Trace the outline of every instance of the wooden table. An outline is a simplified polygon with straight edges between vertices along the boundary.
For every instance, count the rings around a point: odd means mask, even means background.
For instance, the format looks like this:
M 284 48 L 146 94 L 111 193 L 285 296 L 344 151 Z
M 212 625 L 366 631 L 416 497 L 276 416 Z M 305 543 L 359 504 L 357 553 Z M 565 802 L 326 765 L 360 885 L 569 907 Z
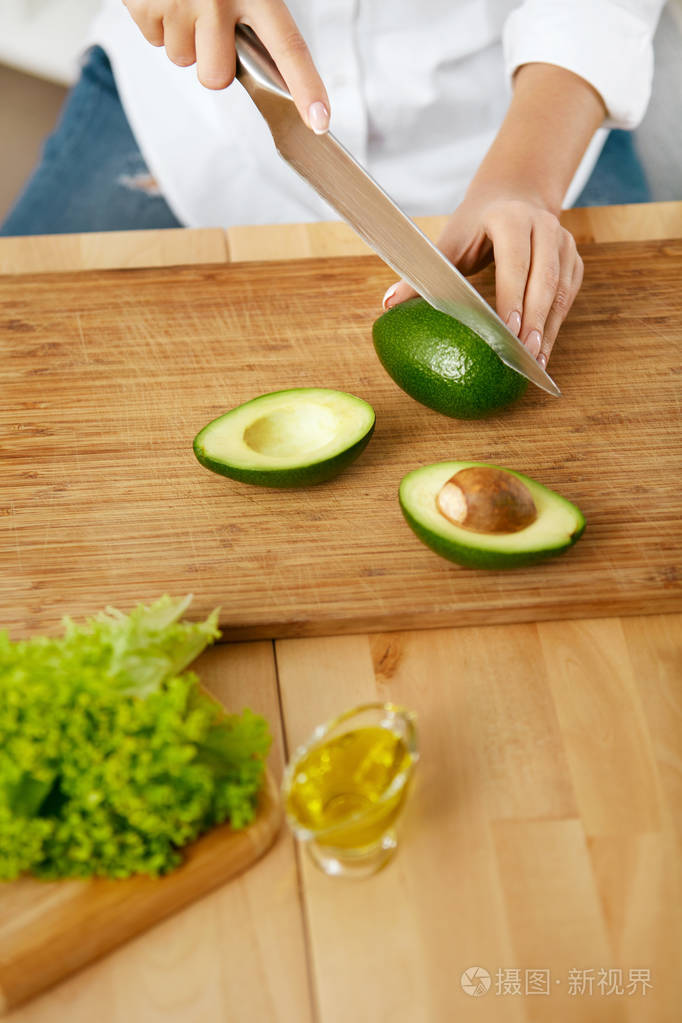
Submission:
M 347 1023 L 449 1023 L 453 1020 L 677 1023 L 682 1014 L 679 842 L 682 818 L 682 615 L 672 614 L 225 644 L 206 652 L 197 666 L 203 680 L 232 707 L 248 705 L 268 716 L 276 739 L 270 765 L 277 776 L 287 755 L 317 723 L 356 703 L 384 698 L 409 705 L 419 716 L 422 755 L 417 788 L 406 817 L 399 854 L 384 871 L 366 882 L 333 881 L 318 873 L 284 830 L 273 850 L 247 873 L 7 1017 L 11 1023 L 174 1023 Z M 152 266 L 360 253 L 367 250 L 341 223 L 215 230 L 188 230 L 1 240 L 0 273 L 112 267 Z M 564 220 L 580 242 L 682 237 L 682 202 L 568 211 Z M 475 968 L 489 972 L 490 988 L 483 997 L 468 994 L 460 978 Z M 421 221 L 432 237 L 440 227 L 439 217 Z

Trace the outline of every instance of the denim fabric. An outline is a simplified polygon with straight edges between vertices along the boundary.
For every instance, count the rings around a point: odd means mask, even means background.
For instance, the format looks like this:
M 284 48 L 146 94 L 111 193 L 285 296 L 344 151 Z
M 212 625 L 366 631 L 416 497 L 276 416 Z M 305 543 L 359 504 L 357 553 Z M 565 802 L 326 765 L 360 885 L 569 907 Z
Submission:
M 55 130 L 45 143 L 41 159 L 0 230 L 0 235 L 8 236 L 177 227 L 181 226 L 153 183 L 122 109 L 108 58 L 101 48 L 95 47 L 87 53 L 79 80 L 69 94 Z M 136 180 L 151 186 L 151 192 L 135 186 Z
M 652 198 L 644 170 L 637 154 L 631 132 L 617 129 L 610 131 L 594 170 L 574 204 L 576 207 L 650 202 Z
M 41 160 L 0 230 L 0 235 L 28 235 L 177 227 L 181 226 L 161 195 L 139 186 L 150 183 L 149 173 L 123 111 L 108 58 L 100 47 L 94 47 L 87 54 L 79 80 L 69 94 L 58 124 L 45 144 Z M 610 133 L 593 172 L 575 205 L 602 205 L 651 201 L 648 185 L 629 132 L 615 130 Z

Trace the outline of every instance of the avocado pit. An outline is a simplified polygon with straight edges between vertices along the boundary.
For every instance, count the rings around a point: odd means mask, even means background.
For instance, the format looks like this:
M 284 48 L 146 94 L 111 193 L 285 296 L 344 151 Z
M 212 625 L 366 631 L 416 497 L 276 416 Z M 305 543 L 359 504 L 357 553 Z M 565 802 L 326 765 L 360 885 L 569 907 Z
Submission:
M 455 525 L 473 532 L 488 534 L 505 534 L 518 532 L 533 523 L 537 517 L 537 509 L 530 491 L 522 481 L 512 474 L 490 466 L 471 466 L 458 471 L 445 483 L 437 495 L 436 502 L 438 509 L 443 516 Z

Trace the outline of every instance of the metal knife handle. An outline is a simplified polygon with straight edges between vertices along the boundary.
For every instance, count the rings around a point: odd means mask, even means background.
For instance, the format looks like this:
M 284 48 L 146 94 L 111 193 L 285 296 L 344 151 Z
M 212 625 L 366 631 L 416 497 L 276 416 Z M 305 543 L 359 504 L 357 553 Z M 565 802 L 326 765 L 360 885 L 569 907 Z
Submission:
M 271 108 L 273 99 L 283 100 L 295 110 L 295 105 L 284 81 L 271 56 L 254 31 L 247 25 L 237 24 L 235 28 L 235 45 L 237 56 L 236 76 L 259 108 L 263 112 L 262 103 Z

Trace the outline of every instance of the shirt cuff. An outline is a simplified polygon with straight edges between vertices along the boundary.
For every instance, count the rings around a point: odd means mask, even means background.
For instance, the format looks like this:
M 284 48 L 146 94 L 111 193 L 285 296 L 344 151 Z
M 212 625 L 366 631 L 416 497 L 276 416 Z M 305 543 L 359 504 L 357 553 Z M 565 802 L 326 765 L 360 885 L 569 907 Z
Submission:
M 509 84 L 516 69 L 525 63 L 540 62 L 563 67 L 586 80 L 601 95 L 607 110 L 606 127 L 634 129 L 642 120 L 650 98 L 653 75 L 653 37 L 664 0 L 526 0 L 506 20 L 503 36 L 505 67 Z

